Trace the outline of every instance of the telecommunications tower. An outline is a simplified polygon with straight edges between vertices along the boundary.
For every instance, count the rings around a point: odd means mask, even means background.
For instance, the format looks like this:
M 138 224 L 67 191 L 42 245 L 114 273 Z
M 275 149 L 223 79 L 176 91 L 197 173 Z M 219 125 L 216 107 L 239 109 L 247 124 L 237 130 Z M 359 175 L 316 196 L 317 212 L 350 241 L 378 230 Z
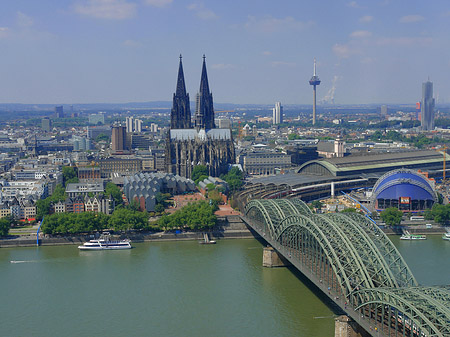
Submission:
M 316 60 L 314 57 L 314 70 L 313 75 L 309 82 L 309 84 L 313 86 L 313 115 L 312 124 L 315 125 L 316 121 L 316 87 L 318 84 L 319 86 L 321 82 L 319 78 L 316 74 Z

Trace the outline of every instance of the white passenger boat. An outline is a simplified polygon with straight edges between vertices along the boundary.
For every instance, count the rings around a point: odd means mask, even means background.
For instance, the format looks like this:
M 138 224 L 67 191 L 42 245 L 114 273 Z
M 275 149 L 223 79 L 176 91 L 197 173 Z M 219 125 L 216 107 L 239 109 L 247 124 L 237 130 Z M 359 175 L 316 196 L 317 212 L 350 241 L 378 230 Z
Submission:
M 426 240 L 426 236 L 424 235 L 422 235 L 412 234 L 407 231 L 404 231 L 403 235 L 400 238 L 400 240 Z
M 85 242 L 82 246 L 77 246 L 81 250 L 112 250 L 131 249 L 130 240 L 111 240 L 109 235 L 104 234 L 98 239 L 90 240 L 89 242 Z
M 448 233 L 445 233 L 442 237 L 443 241 L 444 240 L 450 241 L 450 232 L 446 232 Z

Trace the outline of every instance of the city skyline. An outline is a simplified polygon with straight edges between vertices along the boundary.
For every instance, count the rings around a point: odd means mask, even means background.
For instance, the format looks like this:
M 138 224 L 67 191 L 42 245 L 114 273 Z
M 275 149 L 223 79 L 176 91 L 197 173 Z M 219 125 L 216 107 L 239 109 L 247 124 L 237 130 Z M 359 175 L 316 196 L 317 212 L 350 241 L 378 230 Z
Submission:
M 234 3 L 201 2 L 177 0 L 68 0 L 56 3 L 48 0 L 35 3 L 23 0 L 4 4 L 0 16 L 0 46 L 4 52 L 0 64 L 0 103 L 51 104 L 170 101 L 173 90 L 174 66 L 182 53 L 187 93 L 197 92 L 197 77 L 203 54 L 208 58 L 210 83 L 214 90 L 214 101 L 221 103 L 250 104 L 270 104 L 276 100 L 287 104 L 311 104 L 311 90 L 308 83 L 311 73 L 311 62 L 315 56 L 322 83 L 317 98 L 319 105 L 333 100 L 337 104 L 415 103 L 421 99 L 421 84 L 429 77 L 434 84 L 437 103 L 450 103 L 450 86 L 445 75 L 450 69 L 449 45 L 450 5 L 443 1 L 436 1 L 431 5 L 418 1 L 409 2 L 405 5 L 392 1 L 342 1 L 308 4 L 286 1 L 281 5 L 263 0 L 256 7 L 249 1 Z

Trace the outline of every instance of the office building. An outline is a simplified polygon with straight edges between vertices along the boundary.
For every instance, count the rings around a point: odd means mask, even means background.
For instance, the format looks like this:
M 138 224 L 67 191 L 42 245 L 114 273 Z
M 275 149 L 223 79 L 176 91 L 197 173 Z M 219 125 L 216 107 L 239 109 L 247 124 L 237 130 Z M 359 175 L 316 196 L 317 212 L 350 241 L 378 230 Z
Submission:
M 276 102 L 275 107 L 274 109 L 273 107 L 273 125 L 277 125 L 278 124 L 283 123 L 283 107 L 281 106 L 281 102 Z
M 143 121 L 139 119 L 135 119 L 134 121 L 133 132 L 139 133 L 142 132 L 142 125 Z
M 421 129 L 424 131 L 434 130 L 435 125 L 434 124 L 434 120 L 435 116 L 434 111 L 435 104 L 435 100 L 433 97 L 433 83 L 429 81 L 422 84 L 422 91 L 421 114 Z
M 112 127 L 111 148 L 113 153 L 124 152 L 126 149 L 126 131 L 125 127 L 121 126 L 114 126 Z
M 55 109 L 55 114 L 56 118 L 64 118 L 64 115 L 63 106 L 56 106 Z
M 89 117 L 89 124 L 96 125 L 101 124 L 105 124 L 105 114 L 100 112 L 101 113 L 95 114 L 90 114 Z
M 43 131 L 46 132 L 50 132 L 52 127 L 52 125 L 51 121 L 48 117 L 44 117 L 46 118 L 43 118 L 41 124 L 42 122 L 42 126 L 41 126 Z

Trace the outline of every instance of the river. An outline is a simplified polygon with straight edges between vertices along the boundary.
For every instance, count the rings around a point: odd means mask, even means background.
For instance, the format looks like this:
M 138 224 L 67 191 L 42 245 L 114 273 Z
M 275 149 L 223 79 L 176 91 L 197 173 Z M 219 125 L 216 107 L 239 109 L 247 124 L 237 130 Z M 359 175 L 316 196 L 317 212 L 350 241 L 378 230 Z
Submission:
M 31 248 L 0 248 L 1 291 L 0 302 L 1 335 L 8 336 L 259 336 L 333 336 L 335 312 L 304 284 L 301 276 L 287 268 L 262 268 L 262 244 L 254 239 L 221 240 L 215 245 L 200 245 L 196 242 L 157 242 L 133 244 L 132 250 L 80 252 L 75 246 L 62 246 Z M 439 236 L 429 236 L 429 240 L 417 242 L 400 242 L 396 236 L 393 241 L 402 253 L 419 282 L 426 285 L 450 283 L 450 242 L 443 241 Z

